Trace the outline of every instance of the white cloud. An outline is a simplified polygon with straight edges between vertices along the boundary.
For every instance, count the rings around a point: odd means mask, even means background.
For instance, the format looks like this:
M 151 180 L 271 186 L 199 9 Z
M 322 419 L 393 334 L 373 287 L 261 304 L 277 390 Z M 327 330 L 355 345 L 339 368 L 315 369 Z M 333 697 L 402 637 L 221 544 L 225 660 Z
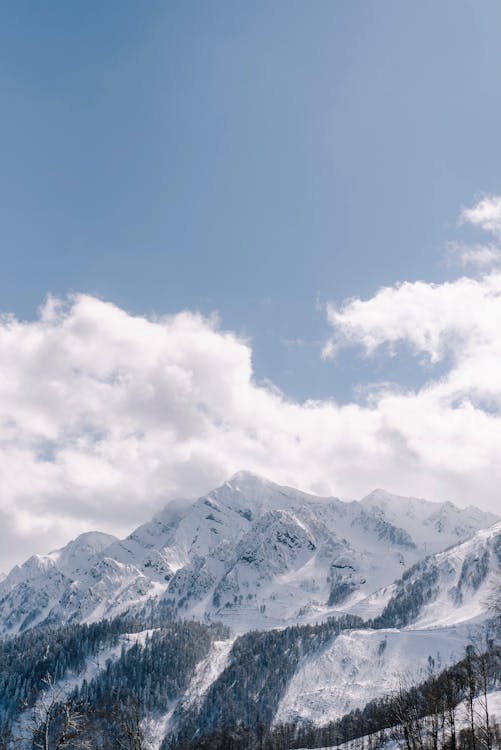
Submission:
M 473 207 L 462 210 L 460 218 L 462 222 L 466 222 L 477 226 L 499 237 L 501 234 L 501 196 L 486 196 Z
M 81 294 L 64 301 L 48 299 L 36 321 L 23 322 L 9 316 L 0 320 L 0 516 L 6 539 L 3 547 L 4 565 L 32 552 L 54 547 L 80 531 L 94 527 L 123 534 L 175 496 L 197 496 L 243 467 L 309 491 L 357 497 L 379 485 L 398 492 L 471 503 L 498 511 L 501 480 L 501 273 L 494 271 L 479 278 L 463 277 L 445 284 L 407 283 L 381 289 L 369 300 L 352 299 L 327 311 L 334 332 L 325 349 L 327 356 L 346 344 L 363 347 L 368 357 L 382 347 L 393 353 L 398 345 L 408 345 L 419 359 L 442 364 L 442 376 L 429 366 L 427 382 L 419 389 L 374 385 L 363 401 L 340 405 L 333 401 L 291 402 L 271 384 L 257 384 L 253 378 L 251 345 L 234 334 L 221 330 L 217 321 L 187 312 L 159 319 L 134 317 L 112 304 Z
M 466 208 L 461 211 L 459 221 L 460 225 L 468 224 L 472 227 L 479 229 L 492 235 L 495 241 L 478 243 L 462 243 L 454 242 L 448 243 L 446 250 L 446 259 L 449 264 L 457 264 L 464 268 L 470 267 L 482 270 L 494 267 L 499 267 L 501 262 L 501 196 L 486 196 L 471 208 Z
M 402 491 L 402 476 L 407 475 L 407 491 L 420 493 L 477 504 L 495 511 L 500 509 L 499 489 L 501 477 L 501 274 L 494 272 L 479 279 L 461 278 L 455 281 L 438 285 L 419 282 L 402 284 L 382 289 L 369 300 L 352 299 L 339 309 L 330 306 L 327 314 L 335 333 L 324 349 L 328 357 L 345 345 L 361 345 L 369 357 L 379 348 L 384 347 L 393 355 L 398 344 L 407 345 L 417 355 L 425 356 L 431 363 L 441 363 L 445 373 L 436 376 L 430 368 L 427 382 L 419 389 L 374 389 L 371 404 L 379 425 L 379 436 L 383 443 L 395 448 L 387 457 L 388 484 L 394 485 L 395 477 Z
M 492 244 L 473 244 L 449 243 L 447 247 L 447 259 L 450 264 L 458 264 L 464 268 L 471 267 L 480 269 L 484 269 L 500 264 L 501 260 L 501 249 L 498 245 Z

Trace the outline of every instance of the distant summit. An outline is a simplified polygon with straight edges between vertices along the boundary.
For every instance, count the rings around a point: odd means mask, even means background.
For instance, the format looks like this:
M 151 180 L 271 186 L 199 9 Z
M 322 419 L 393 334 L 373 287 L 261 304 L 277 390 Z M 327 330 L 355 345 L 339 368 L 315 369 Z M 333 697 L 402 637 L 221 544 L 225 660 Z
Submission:
M 219 487 L 195 501 L 173 503 L 122 540 L 99 532 L 88 532 L 47 555 L 34 555 L 0 581 L 0 633 L 14 634 L 43 623 L 91 622 L 146 605 L 167 607 L 175 614 L 204 621 L 221 620 L 237 631 L 253 628 L 267 629 L 292 623 L 315 622 L 343 612 L 373 617 L 380 616 L 394 592 L 393 582 L 426 557 L 461 542 L 500 519 L 476 508 L 459 509 L 451 503 L 435 503 L 416 498 L 395 496 L 379 488 L 360 501 L 344 502 L 336 498 L 319 497 L 279 485 L 247 471 L 239 471 Z

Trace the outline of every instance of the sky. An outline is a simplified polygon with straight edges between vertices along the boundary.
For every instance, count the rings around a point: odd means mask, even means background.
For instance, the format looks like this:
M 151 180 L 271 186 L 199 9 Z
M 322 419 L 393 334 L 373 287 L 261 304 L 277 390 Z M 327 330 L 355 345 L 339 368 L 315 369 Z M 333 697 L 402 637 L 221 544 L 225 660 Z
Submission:
M 501 333 L 501 41 L 501 6 L 497 0 L 357 0 L 245 2 L 18 2 L 3 2 L 0 11 L 0 137 L 3 149 L 0 176 L 0 570 L 91 528 L 124 534 L 174 497 L 196 497 L 243 468 L 319 494 L 360 497 L 380 485 L 390 491 L 501 511 Z

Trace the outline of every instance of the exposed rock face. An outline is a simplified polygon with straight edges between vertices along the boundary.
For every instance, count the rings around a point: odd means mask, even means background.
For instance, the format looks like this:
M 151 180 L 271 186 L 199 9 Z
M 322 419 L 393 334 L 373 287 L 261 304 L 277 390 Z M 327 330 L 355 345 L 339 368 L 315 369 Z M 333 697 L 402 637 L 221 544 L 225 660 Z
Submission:
M 61 549 L 44 556 L 35 556 L 12 570 L 0 584 L 0 634 L 15 634 L 42 622 L 95 621 L 154 600 L 166 600 L 175 612 L 202 620 L 221 619 L 238 631 L 253 627 L 268 628 L 289 623 L 318 620 L 343 611 L 369 616 L 379 615 L 392 595 L 405 596 L 393 590 L 390 584 L 426 556 L 459 542 L 495 522 L 497 517 L 474 508 L 458 509 L 450 503 L 437 504 L 418 499 L 397 497 L 378 489 L 358 503 L 317 497 L 272 483 L 242 471 L 225 484 L 196 501 L 170 505 L 123 540 L 97 532 L 85 533 Z M 477 562 L 475 557 L 464 561 L 462 573 L 455 585 L 454 601 L 459 605 L 467 592 L 480 587 L 488 572 L 491 557 L 499 559 L 499 549 L 494 547 Z

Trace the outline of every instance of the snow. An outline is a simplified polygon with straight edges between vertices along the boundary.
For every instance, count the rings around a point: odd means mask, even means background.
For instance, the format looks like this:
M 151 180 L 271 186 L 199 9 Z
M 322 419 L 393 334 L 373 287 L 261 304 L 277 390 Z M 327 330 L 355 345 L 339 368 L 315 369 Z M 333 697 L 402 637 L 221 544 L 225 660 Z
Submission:
M 230 627 L 233 639 L 215 642 L 207 658 L 198 665 L 186 694 L 160 715 L 148 718 L 147 730 L 152 750 L 157 750 L 180 711 L 196 705 L 227 665 L 234 638 L 242 632 L 316 622 L 348 612 L 367 619 L 380 615 L 392 597 L 405 594 L 410 585 L 421 586 L 426 594 L 416 617 L 403 629 L 345 631 L 316 653 L 302 659 L 283 696 L 274 721 L 303 719 L 322 725 L 395 689 L 401 680 L 419 681 L 426 676 L 429 656 L 445 665 L 460 658 L 475 628 L 489 616 L 492 591 L 499 586 L 501 558 L 501 521 L 475 508 L 459 509 L 451 504 L 400 497 L 378 490 L 360 501 L 344 502 L 338 499 L 317 497 L 241 472 L 207 495 L 191 502 L 174 502 L 123 540 L 98 532 L 85 533 L 58 551 L 32 557 L 0 581 L 0 634 L 13 635 L 45 620 L 93 622 L 167 597 L 181 616 L 206 622 L 221 621 Z M 117 658 L 121 645 L 87 664 L 83 673 L 67 677 L 68 690 L 103 668 L 107 658 Z M 126 643 L 144 643 L 151 631 L 130 635 Z M 402 582 L 402 573 L 419 561 Z
M 62 679 L 54 684 L 52 688 L 59 702 L 67 699 L 75 689 L 83 684 L 84 680 L 88 683 L 107 668 L 108 662 L 117 660 L 121 655 L 124 646 L 127 650 L 137 643 L 144 646 L 147 638 L 152 636 L 154 629 L 119 635 L 117 645 L 104 647 L 96 654 L 87 659 L 83 670 L 78 673 L 70 672 Z M 22 737 L 29 736 L 29 730 L 33 713 L 33 707 L 22 713 L 16 721 L 15 733 Z
M 395 496 L 379 489 L 359 502 L 312 496 L 291 488 L 283 487 L 246 472 L 240 472 L 223 485 L 195 501 L 176 501 L 121 541 L 99 531 L 85 534 L 46 556 L 34 556 L 21 566 L 16 566 L 0 584 L 1 615 L 0 634 L 13 635 L 50 617 L 53 622 L 73 620 L 92 622 L 144 604 L 148 600 L 165 596 L 180 606 L 179 616 L 225 621 L 238 633 L 252 628 L 267 629 L 294 623 L 309 623 L 348 612 L 367 618 L 379 615 L 393 593 L 392 583 L 407 569 L 428 553 L 462 541 L 497 518 L 473 508 L 461 510 L 449 503 L 437 503 Z M 483 613 L 481 593 L 471 605 L 473 616 Z M 448 624 L 430 611 L 430 623 Z
M 432 502 L 421 498 L 405 497 L 390 494 L 378 488 L 360 501 L 364 507 L 381 511 L 388 520 L 396 526 L 406 530 L 420 547 L 425 554 L 433 554 L 471 535 L 472 531 L 493 525 L 500 519 L 494 514 L 482 511 L 472 506 L 465 509 L 458 509 L 452 502 L 438 503 Z
M 501 537 L 501 523 L 497 523 L 488 529 L 479 531 L 469 540 L 435 556 L 430 562 L 435 566 L 439 574 L 438 595 L 428 604 L 423 609 L 414 626 L 420 628 L 445 627 L 450 625 L 483 620 L 491 608 L 493 595 L 498 592 L 501 573 L 499 551 L 499 544 Z M 482 563 L 483 559 L 487 559 L 485 577 L 477 588 L 467 579 L 462 582 L 462 575 L 466 565 L 470 565 L 473 570 Z
M 367 735 L 338 745 L 319 748 L 316 750 L 359 750 L 370 747 L 380 747 L 377 735 Z M 487 698 L 489 713 L 491 720 L 494 719 L 501 722 L 501 691 L 497 690 L 493 690 L 487 694 Z M 462 703 L 457 707 L 456 726 L 457 731 L 469 727 L 466 703 Z M 393 748 L 401 748 L 404 743 L 400 742 L 396 739 L 392 739 L 388 737 L 384 743 L 385 750 L 393 750 Z M 483 698 L 476 698 L 474 702 L 474 713 L 481 718 L 482 712 L 482 705 Z M 307 748 L 303 748 L 299 750 L 310 750 Z
M 499 595 L 501 534 L 501 524 L 497 523 L 488 529 L 480 531 L 466 541 L 427 559 L 405 582 L 406 587 L 422 582 L 422 588 L 430 597 L 419 612 L 415 620 L 402 630 L 359 630 L 343 633 L 320 653 L 304 659 L 290 683 L 278 709 L 275 721 L 310 720 L 317 724 L 327 723 L 356 708 L 360 708 L 373 699 L 392 692 L 403 679 L 408 684 L 420 682 L 426 677 L 429 656 L 444 666 L 460 660 L 466 648 L 492 614 L 490 601 L 495 590 Z M 376 597 L 384 601 L 399 592 L 399 583 L 372 595 L 365 603 L 365 612 L 373 605 Z
M 85 679 L 88 683 L 102 671 L 106 669 L 108 661 L 115 661 L 121 656 L 123 646 L 127 650 L 133 646 L 138 644 L 144 647 L 146 641 L 153 633 L 157 629 L 145 629 L 147 630 L 136 632 L 123 634 L 119 636 L 117 645 L 104 648 L 95 656 L 88 659 L 84 670 L 78 673 L 71 673 L 55 686 L 56 690 L 60 691 L 62 700 L 71 694 L 75 688 L 81 686 Z
M 82 534 L 62 548 L 49 553 L 48 557 L 55 562 L 59 570 L 68 575 L 74 574 L 91 563 L 95 556 L 107 549 L 111 544 L 117 541 L 117 538 L 109 534 L 93 531 L 95 532 L 87 532 Z
M 142 728 L 145 739 L 146 747 L 150 750 L 159 750 L 165 737 L 168 733 L 170 724 L 172 720 L 173 714 L 179 701 L 173 701 L 166 712 L 160 715 L 154 716 L 149 716 L 144 719 L 142 723 Z
M 200 705 L 203 697 L 213 683 L 226 668 L 235 638 L 222 641 L 215 641 L 206 657 L 198 664 L 192 679 L 185 694 L 178 700 L 172 702 L 167 708 L 165 712 L 159 715 L 147 717 L 143 723 L 144 732 L 149 750 L 158 750 L 167 734 L 174 729 L 177 711 L 185 711 L 196 704 Z
M 426 679 L 429 667 L 429 658 L 436 659 L 439 654 L 443 667 L 460 659 L 471 636 L 469 629 L 445 628 L 430 631 L 426 630 L 401 631 L 393 629 L 347 631 L 336 637 L 321 651 L 305 658 L 289 684 L 286 692 L 281 701 L 275 717 L 275 723 L 309 720 L 318 725 L 324 725 L 357 708 L 361 708 L 369 701 L 392 692 L 402 683 L 415 683 Z
M 487 704 L 490 718 L 495 718 L 501 721 L 501 690 L 494 690 L 487 693 Z M 458 729 L 469 728 L 469 716 L 467 703 L 464 701 L 457 707 L 457 715 Z M 485 708 L 483 696 L 477 696 L 473 702 L 473 713 L 475 722 L 482 722 Z
M 182 700 L 182 707 L 184 711 L 196 703 L 201 703 L 201 700 L 212 684 L 224 670 L 228 663 L 230 653 L 234 642 L 234 638 L 221 641 L 215 641 L 207 657 L 198 664 L 196 670 L 185 695 Z

